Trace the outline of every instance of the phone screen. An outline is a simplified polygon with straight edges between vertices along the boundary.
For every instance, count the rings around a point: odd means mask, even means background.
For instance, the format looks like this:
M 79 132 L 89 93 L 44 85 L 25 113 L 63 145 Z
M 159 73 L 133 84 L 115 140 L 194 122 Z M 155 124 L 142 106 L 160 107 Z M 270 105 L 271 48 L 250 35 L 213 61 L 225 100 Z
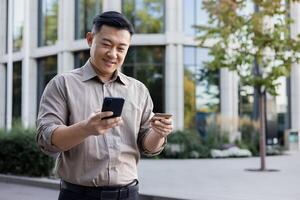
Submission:
M 102 118 L 104 119 L 117 117 L 121 116 L 123 107 L 125 100 L 123 98 L 115 97 L 105 97 L 103 103 L 102 108 L 102 112 L 108 111 L 112 111 L 113 113 L 113 115 L 108 117 Z

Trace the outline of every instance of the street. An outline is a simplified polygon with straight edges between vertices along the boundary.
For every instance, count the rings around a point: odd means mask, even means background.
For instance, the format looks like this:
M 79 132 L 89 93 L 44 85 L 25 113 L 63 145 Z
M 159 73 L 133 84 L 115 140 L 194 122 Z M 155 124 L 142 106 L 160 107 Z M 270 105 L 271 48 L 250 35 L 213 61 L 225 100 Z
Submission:
M 294 152 L 289 152 L 285 155 L 279 156 L 268 156 L 266 160 L 267 169 L 274 169 L 279 170 L 274 172 L 250 172 L 245 169 L 258 169 L 260 165 L 260 161 L 259 157 L 245 158 L 209 159 L 189 159 L 185 160 L 179 159 L 165 159 L 163 160 L 143 159 L 139 164 L 140 194 L 150 196 L 146 200 L 154 198 L 150 197 L 155 195 L 155 199 L 160 200 L 167 198 L 157 198 L 157 196 L 181 199 L 204 200 L 300 200 L 300 192 L 299 188 L 300 182 L 300 151 Z M 40 188 L 16 184 L 11 184 L 0 182 L 0 200 L 10 200 L 14 199 L 23 200 L 55 200 L 58 196 L 58 190 Z M 57 186 L 59 182 L 57 179 Z
M 54 200 L 58 199 L 59 190 L 58 192 L 58 190 L 42 188 L 38 187 L 33 187 L 19 184 L 15 184 L 7 183 L 0 182 L 0 200 Z

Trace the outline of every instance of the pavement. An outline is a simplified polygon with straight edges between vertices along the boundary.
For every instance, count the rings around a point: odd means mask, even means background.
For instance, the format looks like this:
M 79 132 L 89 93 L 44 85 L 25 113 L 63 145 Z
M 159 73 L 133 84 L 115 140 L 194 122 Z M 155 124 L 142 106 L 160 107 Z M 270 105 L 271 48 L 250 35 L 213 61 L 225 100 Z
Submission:
M 266 158 L 266 163 L 267 169 L 274 169 L 277 171 L 253 171 L 248 171 L 245 169 L 258 169 L 260 165 L 260 161 L 259 157 L 246 158 L 214 159 L 175 160 L 171 159 L 162 160 L 148 159 L 143 159 L 139 164 L 139 173 L 141 200 L 173 200 L 177 199 L 204 200 L 300 200 L 300 192 L 299 188 L 300 182 L 300 151 L 288 152 L 284 155 L 280 156 L 270 156 Z M 43 193 L 43 200 L 49 195 L 49 199 L 57 199 L 58 193 L 58 180 L 53 180 L 45 179 L 9 176 L 5 175 L 0 175 L 0 200 L 18 199 L 27 200 L 27 199 L 17 198 L 16 194 L 23 194 L 26 192 L 27 196 L 32 196 L 31 200 L 35 200 L 34 196 L 35 190 L 48 190 L 35 192 L 38 198 Z M 29 187 L 23 190 L 17 187 Z M 45 188 L 38 188 L 37 185 Z M 33 194 L 29 194 L 31 190 Z

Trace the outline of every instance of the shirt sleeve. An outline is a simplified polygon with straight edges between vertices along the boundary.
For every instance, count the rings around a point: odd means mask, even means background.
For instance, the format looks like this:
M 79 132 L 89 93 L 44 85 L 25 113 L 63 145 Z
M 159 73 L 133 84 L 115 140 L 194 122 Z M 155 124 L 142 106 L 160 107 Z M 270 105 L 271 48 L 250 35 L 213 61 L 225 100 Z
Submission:
M 138 139 L 138 143 L 139 149 L 142 154 L 147 156 L 150 157 L 155 156 L 161 153 L 163 150 L 167 143 L 167 141 L 165 137 L 165 141 L 161 148 L 156 152 L 150 152 L 145 148 L 144 143 L 146 137 L 152 130 L 150 126 L 150 119 L 154 116 L 153 109 L 153 103 L 150 95 L 148 90 L 146 88 L 146 93 L 145 102 L 143 110 L 142 117 L 139 134 Z
M 36 122 L 37 124 L 37 143 L 40 148 L 44 153 L 54 157 L 62 151 L 57 147 L 51 143 L 51 138 L 54 131 L 59 127 L 68 125 L 67 124 L 68 115 L 66 93 L 64 88 L 64 81 L 62 76 L 57 76 L 49 82 L 45 89 L 41 98 L 38 117 Z

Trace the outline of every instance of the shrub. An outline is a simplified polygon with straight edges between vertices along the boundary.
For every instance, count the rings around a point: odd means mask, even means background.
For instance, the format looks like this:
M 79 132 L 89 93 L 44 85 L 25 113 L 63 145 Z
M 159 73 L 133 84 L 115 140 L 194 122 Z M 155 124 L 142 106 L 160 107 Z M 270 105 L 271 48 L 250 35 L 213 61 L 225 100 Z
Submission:
M 51 158 L 43 154 L 38 148 L 36 143 L 35 134 L 36 136 L 35 130 L 31 129 L 24 129 L 20 127 L 16 127 L 11 130 L 12 131 L 6 132 L 3 130 L 0 131 L 0 173 L 21 175 L 34 176 L 49 176 L 50 173 L 54 165 L 54 160 Z
M 240 141 L 236 141 L 236 143 L 239 147 L 248 149 L 251 151 L 252 155 L 257 156 L 259 155 L 259 133 L 258 129 L 259 125 L 258 122 L 254 121 L 249 118 L 243 117 L 245 118 L 240 118 L 239 123 L 239 129 L 241 133 L 241 139 Z
M 203 149 L 200 138 L 199 134 L 196 131 L 192 130 L 187 130 L 183 131 L 177 131 L 171 134 L 168 138 L 168 144 L 160 155 L 159 157 L 164 158 L 198 158 L 203 154 L 207 155 L 202 151 L 205 151 L 205 148 Z M 201 157 L 205 157 L 207 156 L 203 156 Z
M 163 152 L 157 157 L 162 158 L 179 158 L 183 159 L 188 158 L 207 158 L 211 157 L 210 150 L 214 148 L 222 148 L 223 145 L 228 143 L 228 138 L 226 134 L 221 134 L 220 128 L 218 126 L 214 126 L 210 125 L 207 130 L 207 137 L 201 137 L 199 133 L 195 130 L 189 130 L 177 131 L 171 134 L 168 138 L 168 144 L 165 148 Z

